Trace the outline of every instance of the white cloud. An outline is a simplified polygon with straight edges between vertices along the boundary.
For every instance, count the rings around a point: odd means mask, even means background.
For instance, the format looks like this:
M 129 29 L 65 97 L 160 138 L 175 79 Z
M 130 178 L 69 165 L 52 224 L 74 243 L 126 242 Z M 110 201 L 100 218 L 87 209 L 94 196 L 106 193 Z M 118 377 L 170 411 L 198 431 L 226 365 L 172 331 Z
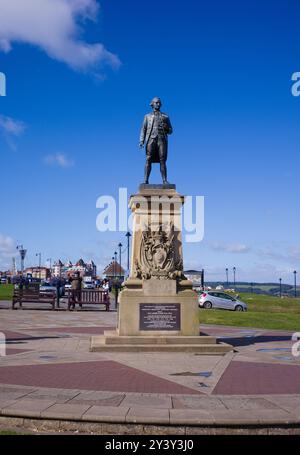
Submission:
M 47 165 L 51 165 L 58 166 L 64 168 L 72 167 L 74 165 L 74 161 L 67 157 L 65 154 L 61 153 L 59 153 L 55 154 L 46 156 L 44 160 Z
M 212 249 L 219 251 L 223 251 L 231 253 L 245 253 L 250 251 L 251 249 L 250 247 L 244 244 L 227 244 L 216 242 L 215 242 L 211 244 Z
M 291 245 L 287 247 L 282 248 L 282 246 L 274 244 L 272 247 L 268 246 L 257 250 L 256 253 L 259 257 L 265 258 L 269 258 L 275 260 L 281 261 L 297 265 L 296 264 L 300 262 L 300 246 L 295 245 Z
M 15 120 L 9 117 L 4 116 L 0 115 L 0 130 L 4 133 L 10 135 L 16 136 L 20 136 L 24 131 L 26 127 L 24 123 L 21 121 Z
M 96 21 L 99 9 L 99 5 L 96 0 L 0 0 L 0 51 L 9 52 L 14 42 L 30 44 L 39 47 L 52 58 L 65 63 L 76 70 L 85 70 L 93 68 L 99 65 L 108 64 L 116 69 L 120 64 L 118 57 L 105 49 L 102 43 L 88 43 L 82 39 L 83 29 L 83 24 L 88 20 Z

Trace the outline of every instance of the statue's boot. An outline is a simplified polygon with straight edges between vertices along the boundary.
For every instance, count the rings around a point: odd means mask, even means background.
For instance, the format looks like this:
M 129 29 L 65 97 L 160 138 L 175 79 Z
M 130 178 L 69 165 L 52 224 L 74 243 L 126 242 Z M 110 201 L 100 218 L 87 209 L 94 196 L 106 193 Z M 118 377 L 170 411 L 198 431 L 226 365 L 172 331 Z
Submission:
M 148 184 L 149 182 L 149 178 L 151 171 L 151 163 L 146 163 L 144 177 L 144 184 Z
M 163 184 L 169 184 L 169 182 L 167 180 L 167 171 L 165 162 L 161 162 L 160 165 L 160 169 L 163 182 Z

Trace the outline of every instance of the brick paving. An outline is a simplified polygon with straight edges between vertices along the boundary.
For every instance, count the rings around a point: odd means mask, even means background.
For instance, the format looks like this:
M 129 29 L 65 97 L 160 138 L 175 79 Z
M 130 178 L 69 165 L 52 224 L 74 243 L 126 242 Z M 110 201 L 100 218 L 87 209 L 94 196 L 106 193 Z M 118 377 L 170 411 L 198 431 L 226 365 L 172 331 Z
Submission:
M 10 366 L 0 368 L 0 383 L 53 388 L 93 390 L 98 391 L 102 390 L 108 391 L 140 392 L 184 394 L 199 394 L 201 393 L 175 383 L 171 381 L 167 381 L 158 377 L 121 364 L 113 361 L 101 361 L 99 362 L 84 362 L 43 365 Z
M 114 330 L 115 326 L 110 327 L 104 326 L 106 327 L 89 327 L 83 326 L 85 327 L 51 327 L 49 328 L 45 327 L 43 328 L 27 329 L 33 332 L 37 331 L 40 332 L 53 333 L 51 332 L 66 333 L 72 333 L 96 335 L 101 335 L 107 330 Z
M 243 395 L 264 394 L 300 394 L 300 366 L 294 365 L 271 364 L 233 361 L 228 367 L 221 378 L 214 390 L 213 394 L 232 395 Z
M 7 341 L 7 357 L 0 357 L 0 418 L 16 417 L 47 419 L 61 419 L 61 421 L 106 422 L 128 425 L 142 424 L 149 425 L 213 425 L 217 424 L 248 425 L 276 424 L 281 425 L 300 425 L 300 357 L 293 357 L 291 353 L 291 332 L 259 329 L 204 325 L 200 327 L 201 333 L 211 335 L 234 345 L 235 351 L 224 356 L 206 356 L 189 353 L 90 353 L 89 348 L 91 336 L 115 328 L 117 316 L 116 311 L 81 311 L 67 312 L 62 304 L 60 311 L 19 310 L 13 311 L 9 309 L 9 302 L 0 302 L 0 331 L 5 333 Z M 68 424 L 56 424 L 67 429 Z

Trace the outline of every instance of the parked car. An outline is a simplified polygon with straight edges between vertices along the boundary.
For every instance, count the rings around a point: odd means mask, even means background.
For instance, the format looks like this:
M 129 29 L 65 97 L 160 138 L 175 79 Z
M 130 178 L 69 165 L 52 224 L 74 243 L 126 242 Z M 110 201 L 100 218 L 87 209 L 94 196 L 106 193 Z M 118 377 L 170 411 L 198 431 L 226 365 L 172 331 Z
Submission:
M 41 282 L 40 288 L 40 292 L 44 293 L 51 292 L 55 292 L 56 295 L 56 286 L 52 285 L 48 282 Z
M 95 287 L 94 283 L 90 282 L 84 282 L 83 285 L 83 289 L 94 289 Z
M 237 298 L 223 292 L 217 291 L 205 291 L 200 294 L 198 298 L 199 307 L 209 309 L 213 308 L 233 310 L 236 311 L 247 311 L 247 305 L 243 302 Z

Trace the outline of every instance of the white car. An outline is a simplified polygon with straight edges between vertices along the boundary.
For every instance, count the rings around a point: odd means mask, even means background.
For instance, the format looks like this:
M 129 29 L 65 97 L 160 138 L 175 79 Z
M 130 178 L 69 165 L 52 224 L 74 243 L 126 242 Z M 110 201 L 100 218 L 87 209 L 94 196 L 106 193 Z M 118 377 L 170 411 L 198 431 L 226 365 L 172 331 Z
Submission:
M 49 283 L 47 282 L 42 282 L 39 289 L 41 293 L 54 292 L 56 295 L 57 289 L 57 288 Z
M 217 291 L 204 291 L 199 295 L 198 299 L 199 307 L 207 309 L 216 308 L 221 309 L 225 309 L 237 311 L 247 311 L 247 305 L 240 300 L 230 295 L 223 292 Z
M 94 289 L 95 287 L 94 283 L 90 282 L 84 282 L 83 284 L 83 288 L 86 289 Z

